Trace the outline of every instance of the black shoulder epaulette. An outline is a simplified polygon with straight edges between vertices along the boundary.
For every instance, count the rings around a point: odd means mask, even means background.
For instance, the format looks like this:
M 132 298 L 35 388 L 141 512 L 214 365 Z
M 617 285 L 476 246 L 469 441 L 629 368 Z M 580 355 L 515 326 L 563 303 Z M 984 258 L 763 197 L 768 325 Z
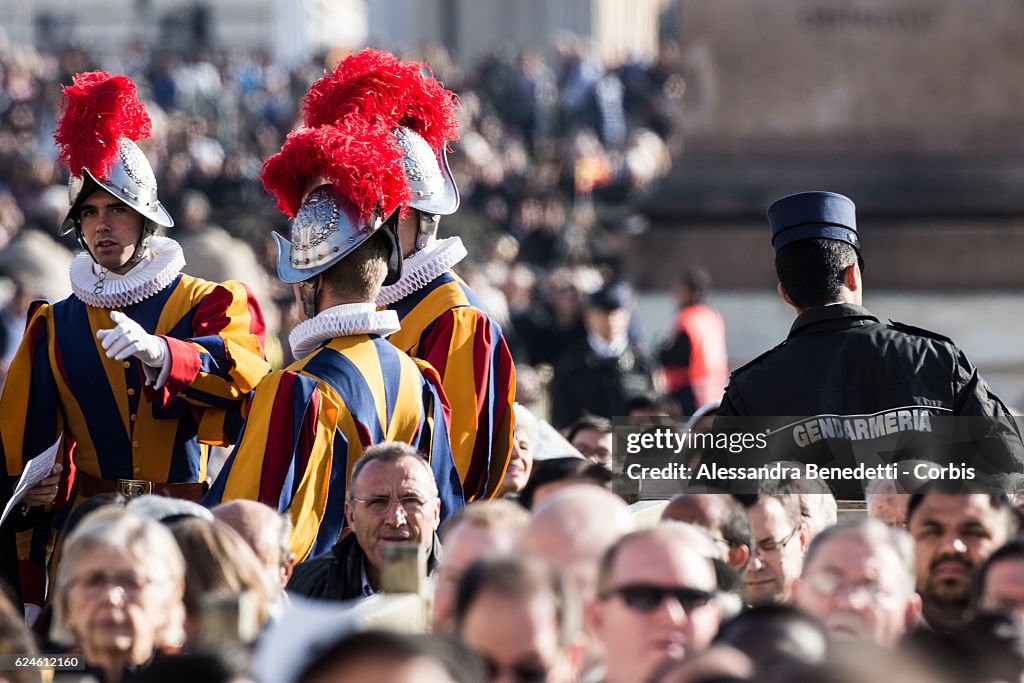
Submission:
M 906 333 L 926 337 L 953 344 L 953 340 L 947 336 L 922 328 L 895 321 L 889 319 L 889 325 L 893 328 Z
M 729 376 L 732 377 L 737 375 L 748 368 L 753 366 L 761 361 L 785 345 L 788 341 L 788 339 L 783 341 L 775 347 L 771 348 L 745 364 L 735 369 Z

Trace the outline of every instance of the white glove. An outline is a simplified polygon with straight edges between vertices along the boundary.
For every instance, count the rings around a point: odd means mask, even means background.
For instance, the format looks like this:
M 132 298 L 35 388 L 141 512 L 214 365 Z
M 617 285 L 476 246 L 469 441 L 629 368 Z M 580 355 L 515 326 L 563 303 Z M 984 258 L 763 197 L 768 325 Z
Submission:
M 110 316 L 116 327 L 109 330 L 101 330 L 97 332 L 97 336 L 100 340 L 108 358 L 120 361 L 132 356 L 136 357 L 144 364 L 151 367 L 162 367 L 168 352 L 166 343 L 157 336 L 148 334 L 140 325 L 123 313 L 118 311 L 112 311 Z

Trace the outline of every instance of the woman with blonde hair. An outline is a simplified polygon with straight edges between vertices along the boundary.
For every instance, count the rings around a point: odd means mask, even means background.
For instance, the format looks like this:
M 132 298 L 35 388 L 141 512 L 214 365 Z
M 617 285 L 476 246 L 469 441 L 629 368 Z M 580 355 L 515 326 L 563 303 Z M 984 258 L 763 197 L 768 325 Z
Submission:
M 275 594 L 263 567 L 254 552 L 238 533 L 225 524 L 198 518 L 188 518 L 173 523 L 170 528 L 183 554 L 189 558 L 185 578 L 186 633 L 190 642 L 200 637 L 213 637 L 244 641 L 252 639 L 268 619 Z M 203 601 L 242 596 L 252 602 L 251 622 L 238 624 L 238 632 L 233 634 L 200 634 Z M 240 618 L 251 612 L 243 609 Z
M 87 516 L 64 543 L 54 585 L 54 620 L 51 635 L 56 642 L 72 646 L 83 655 L 87 669 L 105 683 L 118 683 L 148 664 L 157 653 L 177 651 L 184 642 L 184 560 L 172 535 L 159 523 L 135 516 L 121 509 L 112 508 L 100 510 Z

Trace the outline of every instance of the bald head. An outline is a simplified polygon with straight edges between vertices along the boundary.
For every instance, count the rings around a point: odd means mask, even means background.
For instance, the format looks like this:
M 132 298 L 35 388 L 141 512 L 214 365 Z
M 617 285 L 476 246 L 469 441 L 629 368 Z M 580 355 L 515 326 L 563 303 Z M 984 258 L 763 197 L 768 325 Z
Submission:
M 706 528 L 693 524 L 662 519 L 657 528 L 669 528 L 671 536 L 681 539 L 684 539 L 688 547 L 703 557 L 712 560 L 719 558 L 719 552 L 712 534 Z
M 721 523 L 722 513 L 724 506 L 720 495 L 695 493 L 688 494 L 684 493 L 673 497 L 662 513 L 662 519 L 695 524 L 710 530 L 719 530 Z
M 729 564 L 740 574 L 745 570 L 752 552 L 753 540 L 749 518 L 740 503 L 730 495 L 721 493 L 684 493 L 674 497 L 665 508 L 662 515 L 662 521 L 673 521 L 693 524 L 707 530 L 719 548 L 716 555 Z
M 238 533 L 253 550 L 274 581 L 283 587 L 290 576 L 295 559 L 290 549 L 290 539 L 291 525 L 289 519 L 268 506 L 251 500 L 237 500 L 217 506 L 212 510 L 215 520 L 228 526 Z
M 440 536 L 444 551 L 438 563 L 435 574 L 435 589 L 431 621 L 435 631 L 450 632 L 455 628 L 451 618 L 457 589 L 464 573 L 472 563 L 482 558 L 496 558 L 512 552 L 518 532 L 528 523 L 529 513 L 515 502 L 498 499 L 473 502 L 454 514 L 441 530 Z
M 573 485 L 554 494 L 535 508 L 530 521 L 521 534 L 518 546 L 519 550 L 542 557 L 569 574 L 583 599 L 592 599 L 595 593 L 598 564 L 605 551 L 621 536 L 633 530 L 634 520 L 627 504 L 619 497 L 605 489 L 588 485 Z

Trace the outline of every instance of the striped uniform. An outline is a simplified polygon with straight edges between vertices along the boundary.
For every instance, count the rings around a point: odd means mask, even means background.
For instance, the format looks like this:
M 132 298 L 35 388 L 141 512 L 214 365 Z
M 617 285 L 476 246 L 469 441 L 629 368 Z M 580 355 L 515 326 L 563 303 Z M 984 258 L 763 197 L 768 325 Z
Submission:
M 513 441 L 515 373 L 512 357 L 499 325 L 488 316 L 476 294 L 449 269 L 424 287 L 389 306 L 399 315 L 401 330 L 388 339 L 411 356 L 425 360 L 438 370 L 451 407 L 452 448 L 467 500 L 493 497 L 508 465 Z
M 426 364 L 412 360 L 377 334 L 357 334 L 333 338 L 310 355 L 265 378 L 255 391 L 240 441 L 204 501 L 207 506 L 236 499 L 253 499 L 290 514 L 293 524 L 292 549 L 300 560 L 326 552 L 334 545 L 345 525 L 346 488 L 353 466 L 368 446 L 388 440 L 411 444 L 428 456 L 438 484 L 443 519 L 464 505 L 462 491 L 448 441 L 447 406 L 436 373 Z
M 19 548 L 26 599 L 40 599 L 42 589 L 40 567 L 45 565 L 53 527 L 59 529 L 75 501 L 74 472 L 81 471 L 106 480 L 143 479 L 160 483 L 200 482 L 205 480 L 208 448 L 199 444 L 225 445 L 240 426 L 226 416 L 270 369 L 264 358 L 264 321 L 260 306 L 243 283 L 230 281 L 219 284 L 181 274 L 155 295 L 122 310 L 148 332 L 164 337 L 170 352 L 170 373 L 161 391 L 147 387 L 141 363 L 134 357 L 122 362 L 107 358 L 96 332 L 115 327 L 108 309 L 89 306 L 74 296 L 54 304 L 40 303 L 32 315 L 23 339 L 11 364 L 0 403 L 0 447 L 12 477 L 21 474 L 25 462 L 45 450 L 63 433 L 62 457 L 65 470 L 53 512 L 39 516 L 35 529 L 19 537 Z

